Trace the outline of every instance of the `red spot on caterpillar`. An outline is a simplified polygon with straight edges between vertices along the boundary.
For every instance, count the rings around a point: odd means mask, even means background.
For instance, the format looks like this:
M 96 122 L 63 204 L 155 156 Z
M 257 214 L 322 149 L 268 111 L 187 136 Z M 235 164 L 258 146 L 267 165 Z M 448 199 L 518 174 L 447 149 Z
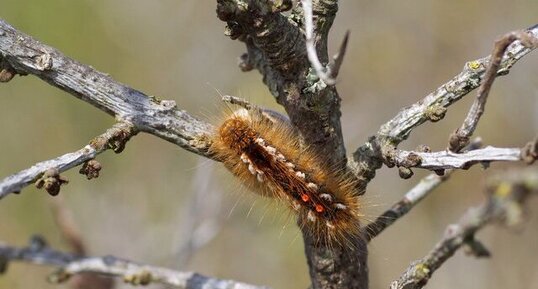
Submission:
M 353 246 L 352 239 L 358 237 L 361 216 L 359 201 L 355 194 L 354 180 L 345 173 L 328 169 L 323 157 L 302 146 L 298 135 L 285 118 L 257 109 L 250 110 L 240 109 L 224 119 L 218 127 L 212 139 L 211 152 L 235 175 L 249 188 L 263 196 L 270 197 L 285 203 L 297 214 L 299 226 L 321 245 L 329 246 L 344 245 Z

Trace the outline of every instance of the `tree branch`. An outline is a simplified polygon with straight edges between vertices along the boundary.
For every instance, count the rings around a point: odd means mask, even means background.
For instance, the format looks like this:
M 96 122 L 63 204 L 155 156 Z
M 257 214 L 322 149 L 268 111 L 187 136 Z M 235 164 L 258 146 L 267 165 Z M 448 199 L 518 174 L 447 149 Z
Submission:
M 537 38 L 525 31 L 515 31 L 505 35 L 496 41 L 486 70 L 483 77 L 483 80 L 477 92 L 477 96 L 468 113 L 462 125 L 450 136 L 448 149 L 453 152 L 457 152 L 467 144 L 478 124 L 478 122 L 485 109 L 486 102 L 493 83 L 497 75 L 497 72 L 501 66 L 501 62 L 508 46 L 518 39 L 524 47 L 534 49 L 538 46 L 538 38 Z
M 377 236 L 400 218 L 407 214 L 412 208 L 426 197 L 438 187 L 442 183 L 450 177 L 451 171 L 439 177 L 437 174 L 433 173 L 425 177 L 416 185 L 404 195 L 403 199 L 399 201 L 368 225 L 362 228 L 362 234 L 368 242 Z
M 208 277 L 192 272 L 179 272 L 164 268 L 140 264 L 111 256 L 99 257 L 82 257 L 54 250 L 47 247 L 44 241 L 40 238 L 34 238 L 28 247 L 22 248 L 17 248 L 0 243 L 0 259 L 1 267 L 5 270 L 9 261 L 19 261 L 41 265 L 46 265 L 58 267 L 60 268 L 48 278 L 50 282 L 57 283 L 64 282 L 74 275 L 91 272 L 122 278 L 124 282 L 134 285 L 146 285 L 152 283 L 158 283 L 168 285 L 174 288 L 195 289 L 226 289 L 230 288 L 241 289 L 268 289 L 268 287 L 251 285 L 230 280 L 225 280 Z
M 0 181 L 0 199 L 11 193 L 18 193 L 25 187 L 39 180 L 45 182 L 60 178 L 58 174 L 93 159 L 99 154 L 108 149 L 112 149 L 117 153 L 121 152 L 125 146 L 125 143 L 137 132 L 131 123 L 119 122 L 109 129 L 106 132 L 90 141 L 90 143 L 78 151 L 66 154 L 54 159 L 41 162 L 27 169 L 23 170 Z M 56 195 L 59 191 L 59 183 L 57 186 L 53 186 L 50 190 L 45 187 L 49 193 Z M 46 181 L 45 178 L 52 178 Z
M 442 183 L 448 179 L 454 170 L 448 170 L 443 172 L 440 176 L 437 171 L 423 178 L 421 181 L 405 194 L 403 198 L 374 220 L 361 230 L 365 239 L 369 242 L 370 241 L 399 219 L 407 214 L 411 209 L 425 198 Z M 482 145 L 482 141 L 481 138 L 475 138 L 466 149 L 466 151 L 471 151 L 479 149 Z
M 309 65 L 304 48 L 304 38 L 296 23 L 279 12 L 290 8 L 291 1 L 282 1 L 280 5 L 263 1 L 248 1 L 249 9 L 245 9 L 243 1 L 219 0 L 217 10 L 218 17 L 228 23 L 228 33 L 232 38 L 236 36 L 247 44 L 249 62 L 264 74 L 264 80 L 279 103 L 284 105 L 292 122 L 299 130 L 305 141 L 322 154 L 335 156 L 330 160 L 340 165 L 347 163 L 340 123 L 339 97 L 334 87 L 318 87 L 307 79 Z M 1 70 L 9 75 L 16 73 L 23 75 L 33 74 L 53 85 L 72 94 L 121 120 L 131 122 L 137 130 L 153 134 L 192 152 L 210 158 L 208 135 L 214 130 L 211 125 L 196 119 L 185 112 L 177 109 L 173 101 L 158 100 L 113 80 L 107 75 L 64 56 L 54 48 L 42 44 L 0 20 L 0 52 Z M 347 254 L 343 252 L 329 252 L 323 248 L 315 248 L 314 242 L 307 242 L 307 256 L 319 256 L 320 262 L 311 263 L 314 267 L 311 276 L 318 272 L 320 278 L 313 277 L 313 284 L 327 284 L 328 280 L 342 278 L 341 287 L 353 282 L 367 286 L 367 273 L 365 265 L 366 254 Z M 336 11 L 336 3 L 325 2 L 318 6 L 328 13 L 321 39 L 319 55 L 323 58 L 326 52 L 327 33 Z M 348 272 L 360 272 L 361 278 L 351 280 L 352 274 Z M 330 262 L 335 266 L 325 266 Z M 318 289 L 322 285 L 313 285 Z
M 9 70 L 21 75 L 32 74 L 53 85 L 89 103 L 119 120 L 131 123 L 137 130 L 149 133 L 164 139 L 197 154 L 209 157 L 207 136 L 213 129 L 211 125 L 201 121 L 178 109 L 174 101 L 157 99 L 113 80 L 110 76 L 65 56 L 57 50 L 41 43 L 29 36 L 18 31 L 0 18 L 0 59 Z
M 393 142 L 398 143 L 406 139 L 414 128 L 427 121 L 439 121 L 444 115 L 443 107 L 445 109 L 479 86 L 484 76 L 486 70 L 485 68 L 490 61 L 491 56 L 486 57 L 467 62 L 459 74 L 416 103 L 408 107 L 403 109 L 392 119 L 383 125 L 378 132 L 379 135 L 388 137 Z M 508 46 L 496 74 L 502 76 L 508 74 L 513 65 L 526 55 L 535 49 L 535 47 L 527 47 L 519 41 L 515 41 Z M 538 24 L 527 30 L 532 37 L 538 37 Z
M 409 168 L 413 167 L 429 169 L 429 170 L 452 169 L 467 169 L 472 165 L 478 163 L 487 163 L 495 161 L 522 161 L 521 148 L 499 148 L 488 146 L 487 147 L 462 153 L 454 153 L 450 151 L 430 152 L 398 151 L 394 159 L 396 165 Z
M 301 23 L 279 12 L 289 9 L 291 1 L 250 1 L 218 0 L 218 16 L 227 23 L 227 34 L 245 42 L 248 50 L 247 63 L 261 72 L 267 85 L 280 104 L 284 105 L 292 122 L 299 130 L 307 143 L 324 155 L 331 155 L 333 164 L 345 163 L 346 159 L 340 123 L 339 97 L 334 87 L 321 86 L 312 75 L 307 57 L 304 51 L 305 43 L 300 29 Z M 211 125 L 200 121 L 177 109 L 174 101 L 161 101 L 114 81 L 110 77 L 64 56 L 53 48 L 43 45 L 0 20 L 0 80 L 10 80 L 14 74 L 33 74 L 120 119 L 132 123 L 136 129 L 153 134 L 178 145 L 192 152 L 209 157 L 207 136 L 213 129 Z M 388 132 L 382 127 L 376 136 L 355 152 L 353 165 L 357 170 L 361 183 L 359 191 L 364 191 L 366 185 L 381 165 L 387 153 L 394 150 L 397 144 L 405 139 L 413 128 L 428 120 L 436 121 L 442 118 L 448 106 L 476 87 L 483 72 L 483 60 L 468 63 L 468 70 L 417 105 L 402 112 L 387 124 Z M 334 250 L 316 247 L 310 238 L 305 238 L 305 247 L 314 288 L 366 288 L 368 283 L 366 260 L 367 252 L 362 241 L 358 240 L 358 251 Z M 327 61 L 327 35 L 336 11 L 337 1 L 315 1 L 314 6 L 314 15 L 317 7 L 330 6 L 330 13 L 324 16 L 325 25 L 317 27 L 319 40 L 317 47 L 321 63 Z M 518 48 L 516 43 L 507 49 L 514 53 L 504 60 L 499 73 L 507 72 L 513 63 L 531 50 Z M 533 27 L 533 33 L 538 33 L 538 27 Z
M 413 129 L 427 121 L 437 122 L 444 117 L 448 107 L 479 86 L 485 72 L 485 67 L 492 57 L 486 57 L 465 63 L 462 72 L 419 101 L 406 108 L 402 109 L 394 118 L 382 125 L 375 136 L 373 136 L 353 153 L 353 161 L 350 161 L 350 166 L 353 167 L 361 182 L 360 188 L 365 189 L 368 183 L 375 175 L 375 171 L 380 168 L 385 160 L 396 148 L 398 144 L 407 139 Z M 518 41 L 514 42 L 508 46 L 497 71 L 497 75 L 506 75 L 515 63 L 535 48 L 527 48 Z M 526 30 L 533 37 L 538 37 L 538 24 Z
M 343 62 L 343 58 L 345 54 L 349 36 L 349 32 L 347 32 L 341 45 L 338 54 L 333 57 L 333 61 L 326 66 L 321 63 L 318 57 L 316 46 L 316 38 L 314 34 L 315 29 L 314 27 L 312 3 L 312 0 L 303 0 L 301 1 L 304 12 L 304 22 L 306 41 L 306 49 L 308 58 L 318 77 L 327 85 L 335 85 L 337 76 L 340 68 Z
M 521 222 L 523 206 L 528 196 L 532 194 L 538 194 L 538 171 L 533 169 L 513 172 L 494 179 L 490 181 L 487 188 L 488 194 L 488 200 L 481 205 L 470 209 L 466 212 L 457 224 L 450 225 L 446 230 L 442 240 L 422 259 L 412 262 L 405 272 L 401 275 L 399 279 L 391 284 L 391 289 L 412 289 L 424 287 L 434 272 L 460 248 L 464 245 L 468 245 L 476 256 L 481 257 L 489 255 L 487 251 L 474 237 L 476 232 L 487 224 L 497 221 L 501 221 L 508 225 L 513 225 Z
M 340 98 L 334 86 L 328 86 L 320 80 L 310 65 L 305 49 L 305 36 L 301 30 L 304 26 L 304 11 L 297 6 L 287 15 L 280 12 L 292 8 L 289 1 L 256 1 L 218 0 L 217 13 L 219 18 L 227 23 L 226 34 L 245 43 L 248 53 L 242 56 L 240 67 L 245 70 L 256 67 L 262 75 L 264 82 L 276 99 L 285 109 L 291 121 L 307 145 L 321 156 L 332 156 L 323 160 L 331 167 L 345 169 L 347 161 L 340 121 Z M 316 244 L 311 235 L 303 234 L 305 241 L 305 249 L 313 288 L 336 289 L 363 289 L 368 287 L 367 256 L 366 244 L 360 239 L 354 240 L 357 250 L 351 252 L 345 248 L 333 248 L 332 250 Z M 336 0 L 313 1 L 313 13 L 316 23 L 316 53 L 323 64 L 328 62 L 327 44 L 328 34 L 337 10 L 337 1 Z
M 269 69 L 273 70 L 271 77 L 282 77 L 287 80 L 295 78 L 294 74 L 302 68 L 305 60 L 304 43 L 300 29 L 296 25 L 280 12 L 286 11 L 292 8 L 292 0 L 276 1 L 253 0 L 247 2 L 235 0 L 217 0 L 217 15 L 219 19 L 227 23 L 225 34 L 232 38 L 245 42 L 249 47 L 249 52 L 245 59 L 254 66 L 262 65 Z

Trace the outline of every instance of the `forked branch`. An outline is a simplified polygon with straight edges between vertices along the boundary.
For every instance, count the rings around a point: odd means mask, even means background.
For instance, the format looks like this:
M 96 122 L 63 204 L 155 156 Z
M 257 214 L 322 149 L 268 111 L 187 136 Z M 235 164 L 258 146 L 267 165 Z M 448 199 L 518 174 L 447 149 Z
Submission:
M 487 249 L 475 239 L 475 233 L 487 224 L 495 222 L 501 222 L 507 225 L 514 225 L 520 223 L 525 202 L 529 196 L 538 194 L 538 171 L 534 169 L 527 169 L 523 171 L 516 170 L 508 174 L 495 178 L 489 182 L 487 189 L 488 199 L 478 207 L 470 208 L 462 217 L 458 223 L 448 226 L 442 239 L 425 257 L 412 263 L 396 282 L 391 283 L 391 289 L 414 289 L 424 287 L 434 272 L 462 246 L 467 245 L 475 256 L 484 257 L 489 255 Z
M 477 96 L 468 113 L 462 125 L 450 136 L 448 149 L 453 152 L 457 152 L 467 144 L 477 126 L 480 119 L 485 109 L 486 102 L 493 83 L 501 66 L 502 61 L 508 46 L 518 39 L 524 47 L 531 49 L 538 47 L 538 38 L 532 34 L 525 31 L 515 31 L 505 35 L 496 41 L 486 70 L 483 77 L 483 80 L 477 92 Z
M 343 61 L 347 46 L 349 37 L 349 30 L 346 34 L 340 46 L 339 51 L 333 58 L 332 61 L 325 66 L 320 61 L 317 53 L 313 11 L 312 6 L 312 0 L 303 0 L 301 1 L 304 11 L 305 31 L 307 56 L 318 77 L 327 85 L 335 85 L 338 74 Z
M 448 107 L 456 102 L 480 85 L 486 71 L 486 67 L 490 62 L 491 56 L 467 62 L 464 66 L 463 71 L 453 78 L 419 101 L 401 110 L 394 118 L 382 125 L 376 134 L 354 152 L 350 166 L 354 167 L 357 175 L 361 177 L 361 187 L 365 188 L 367 184 L 375 175 L 375 171 L 381 167 L 383 163 L 392 160 L 397 146 L 409 136 L 413 129 L 427 121 L 435 122 L 444 118 Z M 536 45 L 530 45 L 527 39 L 523 45 L 519 39 L 511 42 L 506 48 L 497 70 L 493 70 L 498 75 L 504 75 L 508 73 L 514 64 L 527 54 L 536 48 Z M 526 30 L 529 39 L 536 39 L 538 35 L 538 24 Z
M 442 175 L 438 175 L 437 172 L 424 177 L 422 180 L 406 193 L 402 199 L 393 205 L 386 211 L 362 229 L 363 235 L 367 241 L 370 241 L 409 212 L 420 202 L 428 196 L 440 185 L 448 179 L 454 170 L 445 170 Z M 466 151 L 471 151 L 478 150 L 482 144 L 481 138 L 477 138 L 471 142 Z
M 131 123 L 136 130 L 149 133 L 159 137 L 197 154 L 209 157 L 207 136 L 212 130 L 212 126 L 193 117 L 184 111 L 179 109 L 174 101 L 157 99 L 116 81 L 106 74 L 98 71 L 91 67 L 67 57 L 54 48 L 44 44 L 17 30 L 0 18 L 0 59 L 5 69 L 20 75 L 32 74 L 113 116 L 118 120 Z
M 423 178 L 421 181 L 405 194 L 403 198 L 378 217 L 372 222 L 362 229 L 362 234 L 367 241 L 370 241 L 399 219 L 405 215 L 416 205 L 425 198 L 432 192 L 442 183 L 449 178 L 451 171 L 441 176 L 436 175 L 438 174 L 433 173 Z
M 334 87 L 320 86 L 305 79 L 309 66 L 308 60 L 319 62 L 314 65 L 318 76 L 328 84 L 334 82 L 343 57 L 347 41 L 346 37 L 337 58 L 327 67 L 320 65 L 327 53 L 314 54 L 326 47 L 326 37 L 335 15 L 326 17 L 324 27 L 319 27 L 322 43 L 316 51 L 313 23 L 306 24 L 305 32 L 312 31 L 305 47 L 300 24 L 280 12 L 291 9 L 290 1 L 252 1 L 218 0 L 218 17 L 227 22 L 229 35 L 247 43 L 249 68 L 256 67 L 263 74 L 264 80 L 279 102 L 285 106 L 294 124 L 299 128 L 307 143 L 318 146 L 322 152 L 330 152 L 339 160 L 345 160 L 345 155 L 340 126 L 339 98 Z M 136 131 L 148 132 L 178 145 L 187 150 L 209 158 L 207 136 L 213 129 L 211 125 L 201 121 L 178 109 L 173 101 L 158 100 L 113 80 L 106 75 L 66 57 L 55 49 L 40 43 L 0 20 L 0 81 L 9 81 L 16 75 L 33 74 L 53 85 L 68 92 L 123 121 L 130 123 Z M 399 143 L 407 138 L 412 129 L 428 120 L 437 121 L 441 119 L 450 105 L 478 86 L 483 75 L 488 58 L 467 63 L 462 73 L 416 104 L 403 110 L 394 118 L 383 126 L 373 138 L 355 152 L 353 165 L 361 181 L 362 191 L 391 152 L 393 153 Z M 174 285 L 177 280 L 190 280 L 184 286 L 199 284 L 200 278 L 216 286 L 242 283 L 228 283 L 189 273 L 177 273 L 164 269 L 138 265 L 112 257 L 108 258 L 79 258 L 40 248 L 26 250 L 4 246 L 4 259 L 32 260 L 32 254 L 46 252 L 60 257 L 56 260 L 63 268 L 56 277 L 68 276 L 84 271 L 92 271 L 121 276 L 133 283 L 159 282 Z M 359 247 L 358 253 L 354 255 L 342 251 L 332 252 L 316 247 L 307 236 L 305 245 L 311 274 L 313 287 L 318 288 L 329 286 L 363 288 L 367 287 L 366 248 Z M 507 53 L 500 63 L 499 69 L 493 70 L 498 74 L 506 73 L 515 62 L 532 50 L 517 41 L 506 48 Z M 315 1 L 319 5 L 330 4 L 336 14 L 337 1 Z M 305 22 L 313 19 L 313 13 L 308 16 L 305 8 Z M 538 33 L 538 26 L 529 29 L 535 37 Z M 16 186 L 6 190 L 6 194 L 18 190 Z M 428 155 L 422 155 L 421 163 L 428 160 Z M 432 189 L 425 188 L 420 190 L 425 194 Z M 314 51 L 305 54 L 304 47 Z M 310 109 L 314 103 L 319 110 Z M 40 174 L 34 174 L 30 183 Z M 19 186 L 29 184 L 19 181 Z M 306 105 L 305 98 L 312 102 Z M 318 133 L 321 127 L 325 133 Z
M 125 144 L 137 131 L 132 124 L 125 122 L 121 122 L 116 124 L 101 135 L 95 138 L 87 145 L 78 151 L 66 154 L 54 159 L 41 162 L 36 164 L 29 168 L 7 177 L 0 181 L 0 199 L 11 193 L 18 193 L 25 187 L 37 181 L 36 185 L 45 187 L 50 194 L 55 195 L 59 192 L 61 182 L 60 173 L 82 164 L 86 164 L 98 155 L 108 149 L 112 149 L 117 153 L 121 152 L 125 146 Z M 82 172 L 86 174 L 89 178 L 94 177 L 95 171 L 95 166 L 85 167 L 87 170 Z M 47 184 L 49 184 L 50 189 L 47 189 Z
M 440 86 L 434 91 L 419 101 L 401 110 L 394 118 L 382 125 L 377 134 L 377 135 L 387 137 L 390 142 L 397 145 L 408 137 L 413 129 L 427 121 L 435 122 L 441 120 L 444 116 L 448 107 L 459 100 L 480 85 L 485 73 L 487 66 L 491 59 L 491 55 L 483 58 L 467 62 L 460 73 L 447 82 Z M 519 41 L 515 40 L 506 49 L 496 73 L 500 76 L 508 74 L 514 64 L 537 47 L 524 45 Z M 526 30 L 529 36 L 534 38 L 538 37 L 538 24 Z

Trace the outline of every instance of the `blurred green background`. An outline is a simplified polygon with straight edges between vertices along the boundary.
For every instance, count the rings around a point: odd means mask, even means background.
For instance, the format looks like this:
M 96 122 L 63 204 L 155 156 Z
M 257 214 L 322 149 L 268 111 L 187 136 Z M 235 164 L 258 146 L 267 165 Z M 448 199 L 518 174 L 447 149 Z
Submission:
M 75 170 L 65 174 L 71 182 L 61 190 L 93 256 L 111 254 L 141 262 L 286 289 L 308 287 L 308 278 L 301 238 L 293 223 L 283 209 L 244 192 L 220 165 L 203 159 L 152 136 L 141 134 L 129 142 L 125 151 L 119 155 L 108 152 L 98 157 L 104 168 L 99 179 L 88 181 Z M 66 54 L 150 95 L 175 100 L 179 107 L 205 120 L 219 112 L 218 88 L 222 93 L 242 96 L 264 106 L 277 108 L 257 72 L 242 73 L 237 67 L 237 57 L 245 51 L 243 45 L 222 35 L 224 24 L 215 17 L 215 1 L 43 0 L 0 0 L 0 16 L 20 30 L 58 49 Z M 347 148 L 351 153 L 401 108 L 418 100 L 460 71 L 465 62 L 488 54 L 496 37 L 506 32 L 538 23 L 538 0 L 415 1 L 341 1 L 340 11 L 331 34 L 331 52 L 335 51 L 346 30 L 351 30 L 351 39 L 338 86 L 342 98 L 343 126 Z M 89 105 L 28 75 L 0 85 L 0 178 L 39 162 L 79 149 L 114 123 L 112 118 Z M 494 164 L 487 172 L 477 166 L 468 171 L 459 172 L 406 217 L 372 242 L 369 257 L 371 288 L 386 288 L 412 261 L 425 255 L 440 237 L 448 224 L 455 222 L 468 206 L 479 203 L 483 198 L 482 189 L 486 175 L 511 168 L 515 165 Z M 428 288 L 538 288 L 538 201 L 529 203 L 534 208 L 523 230 L 508 230 L 498 227 L 487 227 L 477 235 L 494 254 L 490 260 L 476 260 L 459 252 L 433 276 Z M 535 136 L 538 129 L 538 56 L 535 52 L 514 67 L 511 73 L 495 82 L 485 114 L 476 134 L 482 136 L 486 144 L 501 146 L 521 146 Z M 42 234 L 56 247 L 67 249 L 52 219 L 48 194 L 29 186 L 21 195 L 9 196 L 0 202 L 0 240 L 15 245 L 25 245 L 31 234 Z M 217 221 L 210 225 L 221 228 L 215 238 L 189 258 L 178 261 L 178 250 L 189 236 L 190 207 L 196 191 L 206 192 L 215 204 L 222 196 L 222 204 L 208 207 L 201 215 Z M 364 201 L 368 204 L 368 217 L 372 218 L 396 201 L 427 172 L 418 171 L 411 180 L 401 180 L 395 169 L 383 168 L 370 186 Z M 475 93 L 451 108 L 443 121 L 419 127 L 401 148 L 412 149 L 419 144 L 426 144 L 437 150 L 445 149 L 448 136 L 462 121 Z M 45 283 L 45 277 L 52 269 L 26 264 L 12 263 L 6 275 L 0 276 L 0 288 L 68 288 Z M 131 288 L 121 283 L 118 288 Z

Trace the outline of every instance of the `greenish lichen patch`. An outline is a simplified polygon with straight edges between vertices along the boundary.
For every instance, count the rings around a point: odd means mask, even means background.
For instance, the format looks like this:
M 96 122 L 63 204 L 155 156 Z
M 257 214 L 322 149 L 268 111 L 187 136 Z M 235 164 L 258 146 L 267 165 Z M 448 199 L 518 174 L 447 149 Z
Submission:
M 318 93 L 326 88 L 327 88 L 327 84 L 320 79 L 316 73 L 315 68 L 314 70 L 311 66 L 308 71 L 308 73 L 305 78 L 306 80 L 305 86 L 302 91 L 305 93 L 314 93 L 314 94 Z
M 152 273 L 146 270 L 142 270 L 142 271 L 135 274 L 133 274 L 125 275 L 123 279 L 124 282 L 132 285 L 146 285 L 150 284 L 153 278 Z
M 471 69 L 472 70 L 477 70 L 482 67 L 482 63 L 480 61 L 476 60 L 475 61 L 471 61 L 467 63 L 467 67 Z
M 72 274 L 68 272 L 63 269 L 60 269 L 55 272 L 51 274 L 47 277 L 47 281 L 53 284 L 59 284 L 65 282 L 71 278 L 72 276 Z
M 429 267 L 425 264 L 424 263 L 420 263 L 415 265 L 415 271 L 414 269 L 415 275 L 416 277 L 420 279 L 426 279 L 428 278 L 431 271 Z
M 159 97 L 152 95 L 148 95 L 148 98 L 153 102 L 157 104 L 160 104 L 162 100 L 162 99 L 159 98 Z
M 447 109 L 446 107 L 436 104 L 433 105 L 428 107 L 424 113 L 425 117 L 431 121 L 436 122 L 444 118 L 445 114 L 446 116 Z

